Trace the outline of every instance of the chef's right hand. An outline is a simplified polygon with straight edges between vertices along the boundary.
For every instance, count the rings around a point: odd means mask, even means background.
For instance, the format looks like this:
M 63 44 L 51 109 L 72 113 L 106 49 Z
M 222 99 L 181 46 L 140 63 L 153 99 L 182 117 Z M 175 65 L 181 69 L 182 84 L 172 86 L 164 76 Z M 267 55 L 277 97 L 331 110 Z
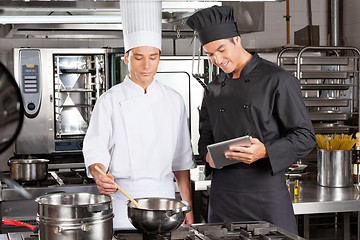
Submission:
M 114 184 L 114 178 L 112 174 L 110 173 L 106 175 L 109 177 L 107 178 L 105 177 L 100 174 L 96 180 L 97 187 L 100 193 L 107 194 L 113 194 L 117 191 L 117 187 Z
M 117 191 L 117 187 L 114 184 L 114 176 L 110 173 L 107 174 L 108 178 L 101 175 L 95 168 L 95 166 L 97 166 L 102 170 L 105 172 L 105 166 L 101 164 L 98 163 L 90 165 L 90 171 L 97 185 L 97 187 L 100 193 L 107 194 L 112 194 L 116 192 Z

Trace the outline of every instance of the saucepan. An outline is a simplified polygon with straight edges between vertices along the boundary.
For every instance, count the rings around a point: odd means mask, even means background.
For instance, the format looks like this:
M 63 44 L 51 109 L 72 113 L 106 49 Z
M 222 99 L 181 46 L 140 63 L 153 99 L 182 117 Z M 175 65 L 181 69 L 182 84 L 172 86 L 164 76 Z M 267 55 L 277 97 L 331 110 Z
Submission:
M 178 228 L 183 222 L 185 218 L 186 213 L 191 211 L 190 206 L 185 201 L 181 201 L 176 199 L 164 198 L 139 198 L 135 200 L 143 207 L 141 208 L 136 207 L 134 203 L 129 200 L 127 204 L 128 213 L 128 217 L 133 226 L 140 231 L 147 234 L 164 234 L 172 231 Z
M 10 159 L 8 163 L 10 167 L 10 170 L 11 178 L 17 181 L 23 182 L 34 181 L 41 181 L 46 179 L 47 178 L 48 168 L 48 164 L 49 160 L 45 159 Z

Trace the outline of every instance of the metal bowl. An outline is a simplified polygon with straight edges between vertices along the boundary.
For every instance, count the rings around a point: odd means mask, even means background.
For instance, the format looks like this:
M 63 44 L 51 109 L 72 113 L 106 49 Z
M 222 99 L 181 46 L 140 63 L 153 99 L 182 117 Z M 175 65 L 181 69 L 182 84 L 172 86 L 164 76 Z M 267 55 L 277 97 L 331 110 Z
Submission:
M 172 231 L 176 229 L 181 225 L 185 218 L 187 212 L 191 211 L 190 206 L 186 202 L 168 198 L 140 198 L 135 200 L 140 204 L 142 208 L 137 208 L 132 202 L 128 201 L 127 207 L 128 211 L 128 216 L 130 221 L 135 228 L 144 233 L 149 234 L 164 234 Z

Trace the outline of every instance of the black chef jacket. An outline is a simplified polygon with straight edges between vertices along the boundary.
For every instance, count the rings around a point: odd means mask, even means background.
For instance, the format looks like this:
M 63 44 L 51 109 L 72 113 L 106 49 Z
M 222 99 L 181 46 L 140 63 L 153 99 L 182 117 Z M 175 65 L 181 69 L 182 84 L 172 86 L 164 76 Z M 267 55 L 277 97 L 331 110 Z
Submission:
M 260 140 L 265 145 L 269 158 L 261 159 L 249 165 L 240 162 L 220 169 L 213 169 L 212 182 L 210 196 L 210 218 L 212 213 L 216 217 L 209 221 L 226 221 L 267 220 L 293 232 L 297 232 L 290 198 L 286 188 L 284 172 L 292 163 L 305 156 L 313 149 L 316 143 L 314 131 L 302 98 L 299 80 L 286 71 L 274 64 L 261 58 L 255 53 L 250 61 L 242 70 L 239 78 L 232 80 L 232 74 L 220 73 L 207 87 L 203 100 L 200 116 L 200 124 L 199 154 L 204 161 L 207 153 L 207 145 L 245 135 L 249 135 Z M 279 208 L 283 209 L 279 214 Z

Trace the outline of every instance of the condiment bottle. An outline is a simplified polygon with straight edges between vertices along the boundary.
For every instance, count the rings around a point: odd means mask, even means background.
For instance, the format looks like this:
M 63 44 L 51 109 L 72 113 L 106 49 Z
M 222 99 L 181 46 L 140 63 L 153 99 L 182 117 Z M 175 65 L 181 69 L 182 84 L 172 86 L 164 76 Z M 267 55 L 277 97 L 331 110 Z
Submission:
M 356 155 L 355 160 L 353 166 L 353 174 L 354 183 L 358 183 L 358 182 L 360 179 L 358 179 L 358 175 L 360 172 L 360 132 L 357 132 L 356 135 L 356 142 L 355 151 Z
M 290 190 L 289 179 L 286 179 L 286 183 L 288 190 L 289 192 Z
M 298 197 L 300 192 L 299 185 L 299 181 L 297 178 L 295 181 L 294 192 L 294 196 L 297 197 Z

